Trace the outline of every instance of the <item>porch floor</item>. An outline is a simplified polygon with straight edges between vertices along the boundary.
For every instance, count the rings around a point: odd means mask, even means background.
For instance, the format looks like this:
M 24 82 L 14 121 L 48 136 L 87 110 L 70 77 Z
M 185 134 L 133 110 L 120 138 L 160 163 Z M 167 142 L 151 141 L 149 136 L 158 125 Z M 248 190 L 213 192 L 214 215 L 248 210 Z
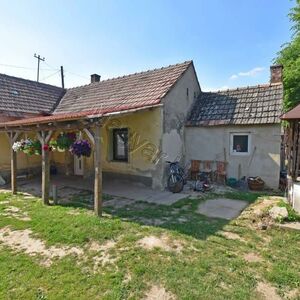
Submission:
M 145 201 L 151 203 L 167 205 L 171 205 L 181 199 L 188 196 L 180 193 L 176 194 L 166 191 L 162 191 L 154 190 L 144 184 L 125 180 L 103 180 L 103 193 L 108 195 L 140 201 Z M 50 192 L 50 196 L 52 193 L 52 185 L 56 185 L 58 190 L 58 197 L 61 198 L 74 195 L 83 190 L 93 191 L 94 185 L 93 178 L 85 179 L 79 176 L 51 175 Z M 41 196 L 41 180 L 40 176 L 35 178 L 26 180 L 18 180 L 18 190 L 24 192 L 35 194 L 37 196 Z

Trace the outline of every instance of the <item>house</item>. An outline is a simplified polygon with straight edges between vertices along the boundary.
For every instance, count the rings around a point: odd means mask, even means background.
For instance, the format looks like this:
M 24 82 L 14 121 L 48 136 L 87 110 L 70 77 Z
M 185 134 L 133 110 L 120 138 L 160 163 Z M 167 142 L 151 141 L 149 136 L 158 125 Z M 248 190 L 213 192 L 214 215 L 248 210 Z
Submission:
M 99 75 L 95 74 L 91 75 L 91 83 L 84 86 L 68 89 L 52 110 L 50 116 L 40 116 L 2 123 L 2 130 L 24 133 L 25 128 L 28 132 L 36 132 L 47 126 L 58 126 L 51 136 L 59 134 L 62 126 L 56 124 L 72 127 L 74 122 L 78 125 L 75 129 L 82 137 L 92 138 L 91 133 L 87 130 L 91 120 L 101 119 L 101 165 L 104 177 L 113 178 L 124 178 L 138 181 L 157 189 L 163 189 L 165 184 L 166 159 L 171 160 L 179 159 L 183 160 L 185 150 L 184 139 L 184 123 L 188 112 L 193 103 L 200 93 L 200 88 L 192 60 L 167 67 L 101 81 Z M 94 156 L 87 158 L 69 157 L 68 153 L 52 152 L 50 156 L 50 162 L 61 172 L 89 177 L 94 174 Z M 6 158 L 9 162 L 9 154 Z
M 11 145 L 14 141 L 28 135 L 37 135 L 43 146 L 62 132 L 75 131 L 78 136 L 90 140 L 93 145 L 94 155 L 79 158 L 67 152 L 49 152 L 43 149 L 42 158 L 43 199 L 47 203 L 49 196 L 49 169 L 52 164 L 61 173 L 95 178 L 95 210 L 99 211 L 102 177 L 127 179 L 140 182 L 155 189 L 164 189 L 166 184 L 167 166 L 166 161 L 179 161 L 183 163 L 193 160 L 226 160 L 228 164 L 228 176 L 238 178 L 242 176 L 261 176 L 270 187 L 277 188 L 279 179 L 281 132 L 280 115 L 283 90 L 281 79 L 281 68 L 277 66 L 271 67 L 272 75 L 270 84 L 211 93 L 202 92 L 197 77 L 193 62 L 188 61 L 179 64 L 102 81 L 98 74 L 91 75 L 91 84 L 64 90 L 60 88 L 4 75 L 4 83 L 0 83 L 0 103 L 6 110 L 6 115 L 15 114 L 13 119 L 3 119 L 0 125 L 1 137 L 4 146 L 0 149 L 3 160 L 0 164 L 0 172 L 3 173 L 5 165 L 11 164 L 12 191 L 16 191 L 15 177 L 17 173 L 33 167 L 33 158 L 39 165 L 40 159 L 13 153 Z M 4 142 L 4 133 L 9 134 L 9 141 Z
M 251 176 L 259 176 L 265 181 L 267 186 L 276 189 L 278 188 L 280 169 L 281 137 L 281 129 L 280 116 L 282 109 L 283 94 L 282 75 L 282 66 L 271 66 L 271 79 L 269 84 L 233 89 L 215 92 L 202 92 L 192 108 L 187 120 L 185 139 L 187 161 L 191 160 L 222 161 L 227 161 L 227 177 L 232 177 L 238 179 Z

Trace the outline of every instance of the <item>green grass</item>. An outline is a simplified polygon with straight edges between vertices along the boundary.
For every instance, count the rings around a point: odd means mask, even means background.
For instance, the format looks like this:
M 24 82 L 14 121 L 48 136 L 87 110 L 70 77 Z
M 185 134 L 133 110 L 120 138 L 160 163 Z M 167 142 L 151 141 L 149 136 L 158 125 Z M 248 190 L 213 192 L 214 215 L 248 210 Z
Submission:
M 300 214 L 299 214 L 287 203 L 282 200 L 281 200 L 278 205 L 278 206 L 287 208 L 288 213 L 288 217 L 281 220 L 279 221 L 283 222 L 285 221 L 289 222 L 300 221 Z
M 41 264 L 41 257 L 28 255 L 20 252 L 15 252 L 9 247 L 0 245 L 0 299 L 141 299 L 153 284 L 162 285 L 179 299 L 256 299 L 255 288 L 258 281 L 267 281 L 275 287 L 281 295 L 291 289 L 300 288 L 300 234 L 296 231 L 273 228 L 266 231 L 255 230 L 246 222 L 238 219 L 231 222 L 216 218 L 208 218 L 195 212 L 202 199 L 184 199 L 171 206 L 149 204 L 143 201 L 120 208 L 106 207 L 104 217 L 98 218 L 89 210 L 78 206 L 44 206 L 39 198 L 26 199 L 21 195 L 0 194 L 0 229 L 7 226 L 16 230 L 31 229 L 35 237 L 43 240 L 49 246 L 75 246 L 84 250 L 84 259 L 73 256 L 67 256 L 61 259 L 56 259 L 49 268 Z M 148 250 L 137 246 L 137 241 L 147 235 L 161 236 L 168 235 L 171 241 L 180 241 L 184 246 L 182 252 L 168 251 L 159 248 Z M 87 246 L 92 240 L 102 244 L 111 239 L 116 242 L 115 247 L 108 252 L 115 261 L 94 270 L 93 257 L 97 254 L 87 251 Z M 207 194 L 205 199 L 224 196 L 233 199 L 248 200 L 249 204 L 255 202 L 263 194 L 245 193 L 238 192 L 223 195 Z M 8 206 L 18 207 L 20 212 L 27 212 L 32 220 L 24 221 L 3 214 Z M 229 240 L 220 235 L 221 230 L 239 234 L 245 241 Z M 261 262 L 247 262 L 242 257 L 249 252 L 255 253 L 262 258 Z M 131 280 L 126 280 L 129 273 Z

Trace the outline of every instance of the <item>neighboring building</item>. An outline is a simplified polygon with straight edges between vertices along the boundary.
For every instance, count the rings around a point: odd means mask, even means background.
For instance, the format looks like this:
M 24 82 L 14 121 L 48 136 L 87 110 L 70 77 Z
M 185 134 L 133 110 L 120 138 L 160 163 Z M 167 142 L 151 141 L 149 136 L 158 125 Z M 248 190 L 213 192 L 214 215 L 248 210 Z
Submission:
M 281 136 L 281 126 L 279 117 L 282 111 L 283 91 L 281 76 L 282 66 L 273 66 L 271 69 L 271 80 L 270 84 L 241 88 L 215 92 L 203 92 L 195 103 L 187 120 L 186 139 L 186 160 L 195 160 L 228 161 L 227 176 L 239 179 L 244 176 L 260 176 L 266 183 L 268 187 L 277 189 L 279 184 L 280 166 Z
M 102 119 L 101 134 L 101 161 L 104 178 L 124 178 L 141 182 L 154 188 L 163 189 L 166 184 L 166 161 L 179 160 L 183 163 L 193 160 L 228 160 L 228 176 L 237 178 L 243 176 L 261 176 L 271 188 L 278 188 L 280 161 L 281 127 L 279 118 L 283 94 L 280 67 L 273 67 L 271 84 L 213 93 L 201 92 L 193 62 L 188 61 L 180 64 L 102 81 L 97 73 L 92 75 L 90 84 L 65 90 L 60 88 L 0 74 L 0 107 L 9 118 L 1 120 L 0 130 L 22 130 L 22 128 L 36 132 L 43 126 L 58 123 L 65 126 L 75 121 L 79 124 L 87 124 L 95 116 Z M 60 172 L 88 177 L 94 174 L 94 157 L 86 158 L 71 156 L 67 153 L 53 152 L 50 159 Z M 0 132 L 0 173 L 5 175 L 9 164 L 9 146 L 4 134 Z M 18 153 L 18 166 L 20 173 L 40 163 L 39 157 L 30 157 Z M 83 129 L 77 134 L 91 139 L 89 131 Z M 53 136 L 60 134 L 58 129 Z

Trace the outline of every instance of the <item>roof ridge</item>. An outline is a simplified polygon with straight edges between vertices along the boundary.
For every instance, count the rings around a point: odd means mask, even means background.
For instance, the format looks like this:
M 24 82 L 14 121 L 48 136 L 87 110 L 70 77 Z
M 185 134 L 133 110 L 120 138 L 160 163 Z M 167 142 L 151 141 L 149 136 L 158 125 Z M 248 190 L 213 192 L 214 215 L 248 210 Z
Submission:
M 69 88 L 66 90 L 70 90 L 87 86 L 95 85 L 100 84 L 104 82 L 107 82 L 117 80 L 123 78 L 127 78 L 133 76 L 139 75 L 156 71 L 170 68 L 183 65 L 189 65 L 194 61 L 192 60 L 188 60 L 180 63 L 174 64 L 173 64 L 159 68 L 149 69 L 146 71 L 137 72 L 124 75 L 110 78 L 104 80 L 98 81 L 100 82 L 90 83 L 86 84 Z
M 4 76 L 12 78 L 19 80 L 26 81 L 26 82 L 30 82 L 41 85 L 44 85 L 57 88 L 59 89 L 66 90 L 61 87 L 54 85 L 41 82 L 39 82 L 32 80 L 20 77 L 18 77 L 2 73 L 0 73 L 0 77 L 3 76 Z
M 214 91 L 210 91 L 204 92 L 202 93 L 217 93 L 222 92 L 235 91 L 249 89 L 264 87 L 268 87 L 275 86 L 283 85 L 282 81 L 277 83 L 269 83 L 254 85 L 249 86 L 235 87 L 237 88 L 222 89 Z

